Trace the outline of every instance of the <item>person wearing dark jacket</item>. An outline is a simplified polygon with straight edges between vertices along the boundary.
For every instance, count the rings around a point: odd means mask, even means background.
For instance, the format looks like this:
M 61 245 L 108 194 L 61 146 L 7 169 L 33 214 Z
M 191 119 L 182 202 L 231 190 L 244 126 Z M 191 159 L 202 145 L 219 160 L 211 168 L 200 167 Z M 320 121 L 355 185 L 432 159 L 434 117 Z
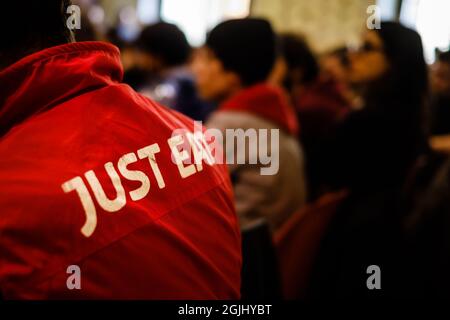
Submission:
M 135 44 L 138 64 L 137 69 L 133 69 L 131 73 L 138 71 L 147 75 L 140 84 L 135 85 L 135 90 L 161 104 L 177 111 L 198 121 L 205 121 L 214 107 L 213 105 L 201 100 L 196 89 L 192 73 L 188 66 L 188 64 L 192 51 L 185 35 L 176 25 L 164 22 L 159 22 L 143 29 Z
M 416 32 L 397 23 L 387 22 L 381 24 L 381 29 L 367 31 L 361 48 L 350 56 L 350 78 L 364 99 L 364 106 L 361 110 L 352 112 L 337 129 L 328 158 L 332 169 L 329 173 L 331 183 L 337 188 L 344 188 L 350 191 L 349 197 L 340 207 L 323 241 L 311 282 L 310 297 L 387 297 L 398 292 L 396 277 L 401 271 L 397 269 L 401 263 L 396 259 L 399 253 L 403 219 L 399 204 L 407 178 L 421 156 L 428 153 L 427 138 L 423 118 L 428 89 L 427 67 L 424 58 L 421 38 Z M 380 267 L 382 275 L 382 290 L 369 290 L 367 286 L 368 268 L 373 265 Z

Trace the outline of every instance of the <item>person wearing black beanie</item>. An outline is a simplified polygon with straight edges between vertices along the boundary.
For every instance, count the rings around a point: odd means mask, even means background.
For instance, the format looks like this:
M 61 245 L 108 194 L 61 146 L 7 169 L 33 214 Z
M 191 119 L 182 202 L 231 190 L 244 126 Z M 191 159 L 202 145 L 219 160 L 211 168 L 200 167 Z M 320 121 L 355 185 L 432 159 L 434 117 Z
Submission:
M 297 139 L 298 122 L 294 110 L 283 90 L 267 83 L 274 66 L 277 56 L 277 41 L 276 36 L 269 22 L 263 19 L 247 18 L 226 21 L 218 25 L 208 34 L 205 46 L 198 51 L 193 66 L 199 92 L 204 99 L 215 101 L 219 106 L 207 121 L 207 127 L 220 130 L 224 138 L 224 150 L 229 151 L 237 146 L 237 157 L 233 151 L 226 154 L 234 189 L 236 210 L 238 215 L 243 236 L 242 250 L 243 256 L 242 283 L 241 291 L 243 299 L 272 299 L 280 296 L 273 251 L 264 239 L 271 239 L 271 233 L 280 228 L 306 201 L 305 180 L 303 170 L 303 154 Z M 266 154 L 272 156 L 268 164 L 262 159 L 259 150 L 263 138 L 266 138 Z M 231 130 L 242 143 L 230 148 L 227 137 Z M 270 138 L 266 136 L 259 137 L 264 132 L 270 132 Z M 258 261 L 258 268 L 253 267 L 253 261 Z M 240 162 L 242 155 L 245 155 L 245 163 Z M 257 142 L 248 136 L 257 136 Z M 243 140 L 239 133 L 246 135 Z M 249 159 L 257 159 L 256 164 Z M 274 134 L 272 130 L 276 130 L 279 134 Z
M 258 83 L 265 82 L 274 66 L 277 55 L 277 43 L 276 36 L 269 22 L 263 19 L 251 18 L 224 21 L 207 34 L 205 46 L 199 50 L 194 66 L 197 76 L 198 87 L 203 97 L 210 100 L 221 101 L 241 87 L 248 87 Z
M 262 219 L 267 221 L 272 231 L 279 228 L 305 201 L 305 193 L 302 151 L 296 137 L 298 124 L 295 112 L 283 90 L 269 84 L 268 79 L 274 67 L 277 56 L 277 37 L 268 21 L 257 18 L 227 20 L 215 27 L 207 36 L 205 45 L 197 51 L 193 66 L 199 92 L 204 99 L 215 101 L 219 104 L 218 109 L 212 114 L 207 123 L 208 127 L 224 131 L 228 129 L 256 129 L 259 135 L 260 129 L 270 130 L 275 128 L 280 132 L 277 157 L 270 165 L 276 169 L 271 175 L 261 175 L 261 167 L 268 167 L 260 163 L 259 155 L 250 155 L 254 145 L 248 150 L 237 150 L 248 155 L 248 159 L 258 158 L 258 165 L 237 165 L 235 159 L 229 159 L 231 175 L 235 183 L 236 205 L 242 228 L 247 229 Z M 268 142 L 270 150 L 271 141 Z

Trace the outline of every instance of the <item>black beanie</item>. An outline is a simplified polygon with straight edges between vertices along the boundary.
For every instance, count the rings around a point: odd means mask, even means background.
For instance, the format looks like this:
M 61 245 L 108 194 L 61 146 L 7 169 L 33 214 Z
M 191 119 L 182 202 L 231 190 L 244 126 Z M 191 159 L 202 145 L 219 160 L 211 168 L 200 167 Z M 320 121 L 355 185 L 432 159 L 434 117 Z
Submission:
M 218 25 L 207 35 L 206 46 L 211 49 L 222 63 L 225 69 L 231 71 L 236 72 L 245 86 L 249 86 L 256 83 L 265 81 L 268 77 L 274 65 L 277 53 L 276 36 L 269 22 L 263 19 L 247 18 L 226 21 Z
M 136 43 L 137 47 L 145 51 L 157 56 L 162 59 L 167 66 L 177 66 L 186 63 L 189 58 L 191 52 L 191 48 L 187 40 L 185 35 L 176 25 L 164 22 L 159 22 L 143 29 Z

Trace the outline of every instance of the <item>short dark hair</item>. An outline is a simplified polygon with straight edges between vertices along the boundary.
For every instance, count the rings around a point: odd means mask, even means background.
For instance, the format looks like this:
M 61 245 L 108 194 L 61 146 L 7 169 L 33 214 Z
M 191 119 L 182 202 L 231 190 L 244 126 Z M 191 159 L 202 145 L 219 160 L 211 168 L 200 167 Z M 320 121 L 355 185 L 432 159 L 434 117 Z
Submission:
M 71 38 L 71 32 L 66 25 L 66 8 L 71 4 L 71 0 L 48 0 L 42 1 L 27 0 L 23 1 L 3 1 L 0 13 L 0 60 L 2 60 L 2 64 L 15 61 L 26 55 L 45 48 L 69 42 Z
M 320 71 L 318 63 L 315 57 L 304 38 L 298 35 L 290 33 L 280 35 L 279 39 L 281 50 L 282 55 L 284 58 L 289 69 L 290 70 L 301 69 L 302 73 L 302 77 L 301 82 L 308 83 L 316 80 L 319 75 Z
M 191 52 L 191 48 L 187 40 L 185 35 L 176 25 L 164 22 L 160 22 L 144 28 L 136 43 L 137 47 L 144 51 L 156 56 L 161 59 L 166 66 L 174 66 L 181 65 L 187 62 Z
M 217 57 L 222 63 L 225 69 L 234 72 L 238 75 L 245 86 L 249 86 L 267 79 L 274 66 L 278 51 L 277 44 L 277 39 L 270 23 L 266 19 L 248 18 L 225 21 L 214 28 L 207 36 L 206 45 Z

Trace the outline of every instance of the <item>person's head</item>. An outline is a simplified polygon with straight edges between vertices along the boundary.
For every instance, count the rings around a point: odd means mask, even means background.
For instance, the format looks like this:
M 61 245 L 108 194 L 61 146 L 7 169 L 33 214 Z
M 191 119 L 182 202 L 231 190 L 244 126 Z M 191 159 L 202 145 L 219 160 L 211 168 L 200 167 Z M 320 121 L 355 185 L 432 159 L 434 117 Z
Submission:
M 0 16 L 0 68 L 3 68 L 17 61 L 25 56 L 43 49 L 72 41 L 72 34 L 66 24 L 67 15 L 66 10 L 70 4 L 70 0 L 47 0 L 43 1 L 28 0 L 24 1 L 3 1 L 1 5 Z
M 366 93 L 379 95 L 380 99 L 394 96 L 401 99 L 406 98 L 417 101 L 419 103 L 423 102 L 428 89 L 427 66 L 425 60 L 423 47 L 420 35 L 415 31 L 395 22 L 383 22 L 380 29 L 370 30 L 365 34 L 363 44 L 360 50 L 351 54 L 350 58 L 349 81 L 355 85 L 365 87 Z
M 431 87 L 434 94 L 443 96 L 450 97 L 450 51 L 448 51 L 439 53 L 436 61 L 431 70 Z
M 218 25 L 208 34 L 205 46 L 198 51 L 194 60 L 193 69 L 196 76 L 197 84 L 200 95 L 205 99 L 219 101 L 228 97 L 239 90 L 267 80 L 276 60 L 277 53 L 276 36 L 269 22 L 263 19 L 247 18 L 226 21 Z
M 319 66 L 317 60 L 304 39 L 298 35 L 292 34 L 283 34 L 278 37 L 281 53 L 277 61 L 276 66 L 271 75 L 272 82 L 282 84 L 286 89 L 290 90 L 293 86 L 307 84 L 316 80 L 319 75 Z
M 160 22 L 144 28 L 136 43 L 136 45 L 142 58 L 139 67 L 155 72 L 159 72 L 166 69 L 182 65 L 188 62 L 191 52 L 191 48 L 187 40 L 185 35 L 176 25 L 163 22 Z
M 428 69 L 424 56 L 424 51 L 420 35 L 415 31 L 395 22 L 383 22 L 380 29 L 368 31 L 364 38 L 364 43 L 360 51 L 350 55 L 350 78 L 353 83 L 360 86 L 366 112 L 370 112 L 374 115 L 373 119 L 383 119 L 391 124 L 386 126 L 380 123 L 380 134 L 386 134 L 386 130 L 394 130 L 388 133 L 394 139 L 402 140 L 398 147 L 402 150 L 401 158 L 395 159 L 399 166 L 407 168 L 416 158 L 419 153 L 427 151 L 428 141 L 428 118 L 425 106 L 428 93 Z
M 324 74 L 329 77 L 341 83 L 348 83 L 349 59 L 349 53 L 347 47 L 340 47 L 323 55 L 320 60 L 321 68 Z

